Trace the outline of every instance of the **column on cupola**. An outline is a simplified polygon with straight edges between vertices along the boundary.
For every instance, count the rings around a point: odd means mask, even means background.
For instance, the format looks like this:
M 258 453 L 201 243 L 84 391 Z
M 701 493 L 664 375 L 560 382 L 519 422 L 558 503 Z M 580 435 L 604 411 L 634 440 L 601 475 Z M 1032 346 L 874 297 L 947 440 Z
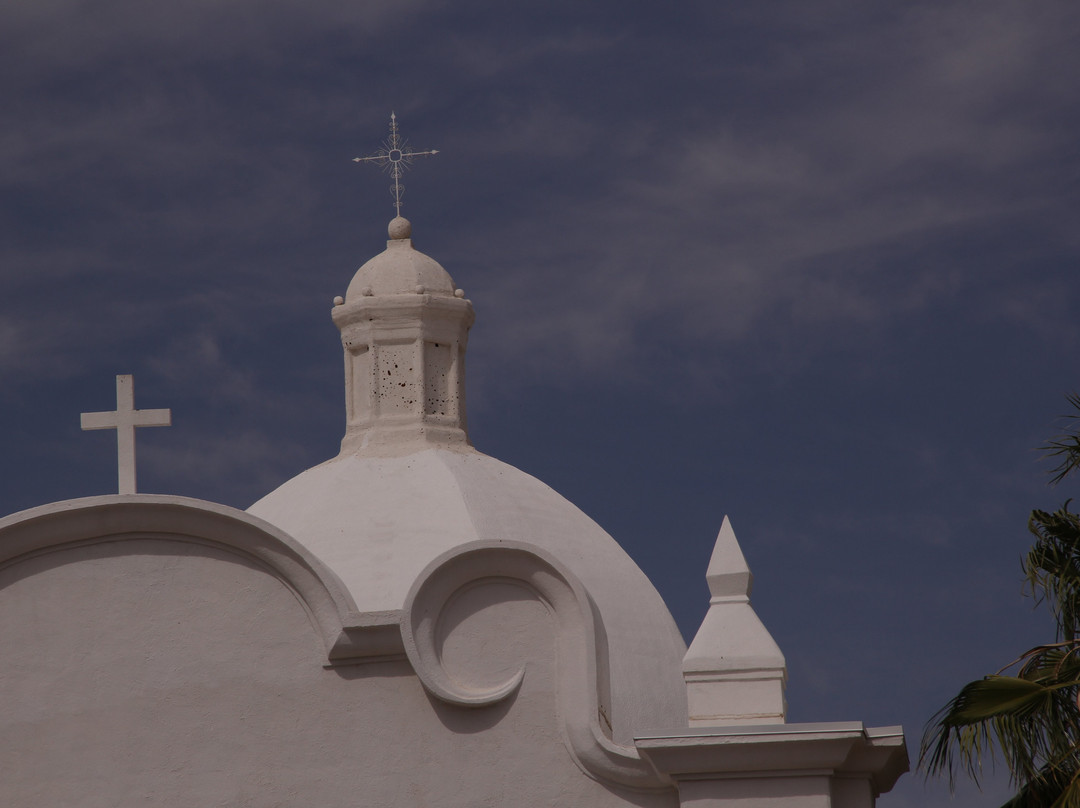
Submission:
M 729 521 L 725 516 L 706 573 L 711 598 L 709 609 L 684 658 L 683 673 L 687 689 L 690 726 L 710 726 L 783 723 L 786 715 L 785 687 L 786 665 L 782 652 L 749 603 L 753 577 Z
M 356 273 L 344 297 L 335 298 L 332 317 L 340 331 L 344 350 L 347 424 L 341 453 L 392 454 L 414 450 L 418 443 L 449 448 L 469 446 L 465 402 L 465 356 L 469 329 L 475 319 L 472 305 L 439 262 L 413 248 L 409 221 L 399 216 L 390 222 L 387 249 L 364 264 Z

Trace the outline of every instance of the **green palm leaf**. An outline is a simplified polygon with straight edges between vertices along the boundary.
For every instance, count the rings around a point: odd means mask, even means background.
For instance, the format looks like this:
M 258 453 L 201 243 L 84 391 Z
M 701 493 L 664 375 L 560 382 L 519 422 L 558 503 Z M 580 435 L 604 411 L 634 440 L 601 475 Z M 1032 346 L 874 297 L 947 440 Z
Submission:
M 1058 458 L 1058 465 L 1051 470 L 1053 483 L 1059 482 L 1072 472 L 1080 468 L 1080 414 L 1075 413 L 1064 416 L 1066 423 L 1066 428 L 1063 434 L 1054 438 L 1041 448 L 1045 456 Z M 1066 396 L 1071 406 L 1080 413 L 1080 394 L 1073 393 Z
M 1019 717 L 1045 706 L 1052 690 L 1044 684 L 1016 677 L 994 675 L 968 684 L 952 702 L 952 707 L 944 718 L 947 725 L 962 726 L 1005 715 Z
M 1069 511 L 1069 500 L 1056 512 L 1033 510 L 1028 524 L 1035 541 L 1023 562 L 1026 587 L 1035 598 L 1049 607 L 1056 621 L 1055 642 L 1033 647 L 997 674 L 968 684 L 928 722 L 921 745 L 920 765 L 930 775 L 947 774 L 952 781 L 959 770 L 978 783 L 984 762 L 1001 755 L 1019 792 L 1002 808 L 1080 808 L 1080 711 L 1077 700 L 1080 689 L 1080 514 Z M 1067 397 L 1075 412 L 1067 417 L 1065 431 L 1042 447 L 1045 455 L 1055 459 L 1054 484 L 1080 468 L 1080 393 Z M 1004 675 L 1005 670 L 1016 668 L 1016 675 Z

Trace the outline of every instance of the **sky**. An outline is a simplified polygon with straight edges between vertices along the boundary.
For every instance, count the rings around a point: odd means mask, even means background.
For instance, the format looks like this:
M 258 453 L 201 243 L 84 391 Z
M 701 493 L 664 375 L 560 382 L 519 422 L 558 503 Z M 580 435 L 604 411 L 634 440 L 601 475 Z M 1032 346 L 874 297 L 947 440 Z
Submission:
M 115 435 L 79 430 L 79 412 L 113 409 L 116 373 L 134 373 L 136 407 L 173 409 L 172 428 L 139 430 L 139 491 L 193 496 L 244 508 L 288 478 L 336 454 L 344 426 L 341 346 L 328 312 L 358 266 L 382 249 L 393 210 L 386 175 L 351 160 L 381 147 L 392 111 L 413 148 L 440 150 L 406 174 L 403 214 L 412 221 L 414 245 L 443 264 L 477 309 L 469 345 L 468 420 L 474 446 L 544 480 L 608 529 L 653 580 L 689 640 L 708 606 L 704 569 L 726 513 L 754 574 L 753 605 L 787 656 L 789 720 L 903 724 L 914 762 L 925 721 L 969 680 L 994 672 L 1053 633 L 1052 619 L 1023 595 L 1020 566 L 1031 508 L 1055 509 L 1080 490 L 1077 479 L 1053 488 L 1037 448 L 1060 430 L 1068 393 L 1080 390 L 1080 184 L 1080 7 L 1070 0 L 905 2 L 517 2 L 413 0 L 191 0 L 187 2 L 16 0 L 0 9 L 0 515 L 57 500 L 115 492 Z M 883 807 L 997 805 L 1009 791 L 999 768 L 980 791 L 908 775 L 878 803 Z

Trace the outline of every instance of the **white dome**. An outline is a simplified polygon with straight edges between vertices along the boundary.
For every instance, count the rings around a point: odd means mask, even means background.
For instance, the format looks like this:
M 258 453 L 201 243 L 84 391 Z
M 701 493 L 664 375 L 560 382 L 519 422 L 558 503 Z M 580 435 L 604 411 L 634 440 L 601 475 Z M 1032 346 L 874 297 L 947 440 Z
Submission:
M 455 450 L 427 448 L 397 457 L 363 456 L 347 453 L 298 475 L 250 507 L 249 512 L 289 532 L 330 567 L 348 587 L 361 612 L 400 609 L 412 584 L 428 563 L 446 551 L 476 540 L 509 540 L 531 544 L 552 554 L 579 578 L 597 605 L 607 636 L 611 670 L 613 736 L 617 742 L 628 742 L 635 732 L 686 725 L 686 695 L 680 667 L 686 646 L 662 599 L 642 571 L 606 532 L 574 505 L 537 479 L 507 464 L 467 448 Z
M 445 553 L 478 541 L 520 543 L 550 554 L 580 581 L 599 611 L 607 641 L 612 735 L 617 743 L 632 743 L 633 733 L 687 725 L 687 701 L 681 667 L 686 645 L 661 598 L 644 574 L 611 537 L 576 507 L 532 476 L 474 450 L 468 442 L 465 407 L 465 355 L 473 308 L 439 263 L 411 248 L 411 224 L 399 217 L 391 223 L 387 249 L 362 266 L 331 313 L 341 333 L 346 365 L 346 431 L 339 456 L 295 477 L 253 505 L 248 511 L 287 531 L 323 561 L 345 583 L 361 612 L 401 610 L 413 585 L 428 565 Z
M 436 260 L 413 248 L 410 238 L 389 239 L 386 250 L 370 259 L 358 269 L 348 287 L 345 298 L 348 303 L 364 296 L 374 296 L 404 294 L 414 294 L 421 290 L 428 294 L 452 296 L 455 289 L 453 279 Z

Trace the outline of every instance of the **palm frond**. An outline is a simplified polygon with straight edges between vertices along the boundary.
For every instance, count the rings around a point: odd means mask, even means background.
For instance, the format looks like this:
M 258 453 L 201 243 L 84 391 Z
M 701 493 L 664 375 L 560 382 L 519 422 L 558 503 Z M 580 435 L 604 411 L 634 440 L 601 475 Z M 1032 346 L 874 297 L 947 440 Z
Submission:
M 1026 584 L 1039 602 L 1046 602 L 1058 621 L 1058 637 L 1071 640 L 1080 635 L 1080 514 L 1069 510 L 1070 499 L 1056 512 L 1034 510 L 1029 520 L 1029 529 L 1036 541 L 1023 562 Z
M 1080 625 L 1080 514 L 1070 510 L 1068 500 L 1058 511 L 1033 510 L 1028 526 L 1036 541 L 1022 562 L 1027 591 L 1052 611 L 1056 622 L 1056 641 L 1031 648 L 996 674 L 968 684 L 928 722 L 921 742 L 919 766 L 930 776 L 947 773 L 951 783 L 960 771 L 978 784 L 984 762 L 992 763 L 997 755 L 1004 760 L 1018 793 L 1002 808 L 1080 808 Z M 1080 467 L 1080 393 L 1066 397 L 1074 412 L 1066 416 L 1062 432 L 1039 449 L 1057 463 L 1051 472 L 1055 485 Z
M 1024 679 L 1050 685 L 1059 684 L 1066 685 L 1080 681 L 1080 641 L 1066 641 L 1036 647 L 1030 650 L 1008 667 L 1019 664 L 1018 677 Z
M 1080 761 L 1073 760 L 1073 775 L 1052 804 L 1050 804 L 1050 808 L 1080 808 Z
M 1052 478 L 1052 483 L 1057 484 L 1072 472 L 1080 468 L 1080 393 L 1067 394 L 1067 399 L 1070 404 L 1077 412 L 1063 416 L 1066 421 L 1066 427 L 1062 434 L 1050 440 L 1046 445 L 1039 447 L 1045 456 L 1058 459 L 1058 464 L 1051 470 Z
M 1074 753 L 1068 760 L 1057 761 L 1056 765 L 1045 767 L 1038 776 L 1024 785 L 1015 796 L 1002 805 L 1001 808 L 1080 808 L 1080 761 Z
M 959 770 L 978 783 L 984 763 L 992 761 L 995 752 L 1002 755 L 1015 784 L 1034 782 L 1048 766 L 1052 769 L 1073 755 L 1080 736 L 1080 715 L 1076 703 L 1077 677 L 1061 677 L 1061 673 L 1076 674 L 1076 667 L 1060 664 L 1070 652 L 1055 648 L 1052 654 L 1029 661 L 1027 667 L 1030 678 L 997 675 L 971 682 L 928 723 L 920 749 L 920 765 L 931 775 L 947 773 L 952 782 Z

